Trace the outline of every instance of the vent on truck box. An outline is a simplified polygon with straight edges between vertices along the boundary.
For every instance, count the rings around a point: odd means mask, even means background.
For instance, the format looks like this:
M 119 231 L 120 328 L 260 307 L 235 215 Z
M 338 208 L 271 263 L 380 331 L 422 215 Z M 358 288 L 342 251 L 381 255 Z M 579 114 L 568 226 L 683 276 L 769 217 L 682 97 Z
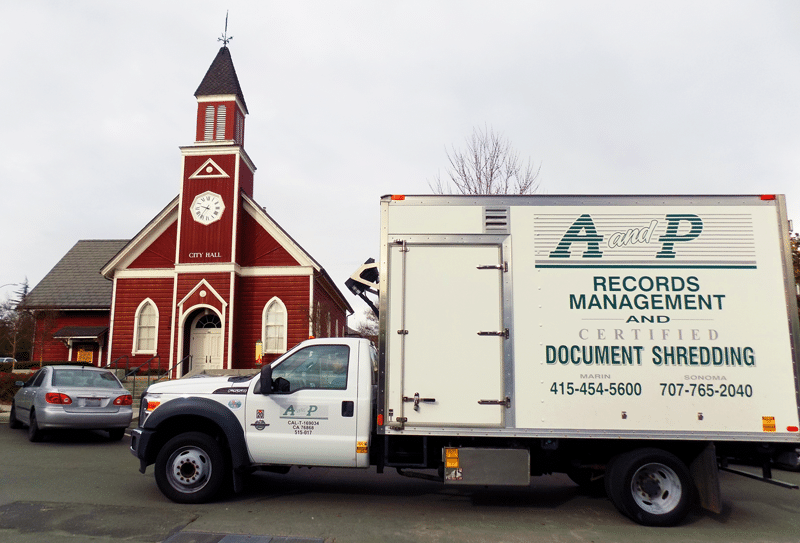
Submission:
M 508 234 L 510 222 L 509 209 L 508 207 L 484 207 L 484 231 L 488 234 Z

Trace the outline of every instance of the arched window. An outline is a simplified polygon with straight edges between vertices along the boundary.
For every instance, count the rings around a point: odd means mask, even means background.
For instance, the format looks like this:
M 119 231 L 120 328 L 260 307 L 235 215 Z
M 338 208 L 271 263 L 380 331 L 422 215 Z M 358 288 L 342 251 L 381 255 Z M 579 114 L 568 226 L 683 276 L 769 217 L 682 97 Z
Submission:
M 146 299 L 138 307 L 135 318 L 134 333 L 134 345 L 133 354 L 156 354 L 157 339 L 158 311 L 156 306 L 150 299 Z
M 286 352 L 287 348 L 287 313 L 286 308 L 282 301 L 278 298 L 274 296 L 265 306 L 262 318 L 263 326 L 263 335 L 262 342 L 265 353 L 273 354 Z
M 198 319 L 194 327 L 198 329 L 219 328 L 223 327 L 222 326 L 221 320 L 217 315 L 212 313 L 203 316 Z

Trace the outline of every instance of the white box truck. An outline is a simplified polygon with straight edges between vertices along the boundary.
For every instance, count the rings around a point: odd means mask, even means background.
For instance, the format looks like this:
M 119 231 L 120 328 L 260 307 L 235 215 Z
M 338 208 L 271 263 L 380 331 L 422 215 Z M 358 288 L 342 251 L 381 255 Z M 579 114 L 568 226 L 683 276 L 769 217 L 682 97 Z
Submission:
M 578 484 L 603 488 L 619 511 L 642 525 L 671 525 L 681 522 L 696 503 L 718 512 L 721 507 L 718 473 L 731 457 L 759 463 L 768 482 L 774 461 L 796 466 L 800 437 L 798 369 L 798 313 L 784 198 L 779 195 L 757 196 L 385 196 L 381 202 L 381 263 L 364 265 L 348 282 L 348 288 L 372 304 L 366 292 L 378 293 L 379 333 L 377 353 L 363 340 L 330 337 L 303 343 L 254 377 L 184 380 L 151 386 L 144 396 L 139 428 L 134 431 L 132 449 L 144 469 L 155 462 L 159 488 L 174 501 L 203 501 L 214 496 L 230 472 L 237 488 L 242 474 L 254 469 L 280 471 L 296 465 L 395 468 L 402 474 L 466 485 L 529 485 L 531 476 L 565 472 Z M 209 471 L 206 458 L 215 458 L 220 468 Z M 347 371 L 335 387 L 336 371 Z

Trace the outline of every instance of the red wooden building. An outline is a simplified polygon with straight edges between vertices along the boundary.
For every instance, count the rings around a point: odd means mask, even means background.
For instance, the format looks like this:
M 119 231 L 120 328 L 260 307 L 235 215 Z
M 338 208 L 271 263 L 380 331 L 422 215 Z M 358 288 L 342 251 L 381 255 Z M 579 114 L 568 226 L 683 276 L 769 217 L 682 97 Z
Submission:
M 106 321 L 98 323 L 97 315 L 54 307 L 56 324 L 37 329 L 43 349 L 33 359 L 50 358 L 58 349 L 53 345 L 76 345 L 77 334 L 96 335 L 81 340 L 83 345 L 92 344 L 95 363 L 121 361 L 136 366 L 150 360 L 162 368 L 174 368 L 178 377 L 192 370 L 254 367 L 258 353 L 263 351 L 263 361 L 270 361 L 307 337 L 344 336 L 350 306 L 324 269 L 253 200 L 254 165 L 244 148 L 246 105 L 228 48 L 223 46 L 195 93 L 198 104 L 195 143 L 181 148 L 183 164 L 179 195 L 133 238 L 108 257 L 98 272 L 110 282 Z M 48 308 L 37 300 L 39 286 L 51 283 L 49 275 L 32 291 L 25 305 L 33 310 Z M 76 352 L 62 353 L 76 360 Z

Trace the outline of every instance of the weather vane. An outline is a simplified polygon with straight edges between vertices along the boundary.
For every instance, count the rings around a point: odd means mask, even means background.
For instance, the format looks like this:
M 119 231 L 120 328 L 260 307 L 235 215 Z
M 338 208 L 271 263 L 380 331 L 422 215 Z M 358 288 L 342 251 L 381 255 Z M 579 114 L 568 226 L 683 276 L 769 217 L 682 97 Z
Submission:
M 233 36 L 228 37 L 227 34 L 228 12 L 226 10 L 225 28 L 224 32 L 220 38 L 217 40 L 223 42 L 223 46 L 227 48 L 227 44 L 233 39 Z

